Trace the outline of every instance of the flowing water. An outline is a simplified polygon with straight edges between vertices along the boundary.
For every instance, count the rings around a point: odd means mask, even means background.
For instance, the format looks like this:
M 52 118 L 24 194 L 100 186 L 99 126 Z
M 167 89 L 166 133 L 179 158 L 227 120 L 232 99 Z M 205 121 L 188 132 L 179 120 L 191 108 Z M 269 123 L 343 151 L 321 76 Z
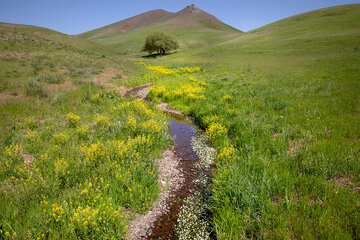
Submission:
M 170 210 L 167 214 L 163 214 L 154 224 L 154 228 L 149 239 L 217 239 L 211 231 L 210 218 L 210 212 L 208 208 L 210 194 L 211 180 L 211 174 L 210 167 L 215 155 L 215 150 L 208 145 L 206 135 L 189 120 L 177 115 L 171 115 L 169 121 L 169 130 L 173 138 L 175 155 L 179 158 L 180 162 L 178 167 L 185 180 L 180 189 L 174 190 L 168 204 Z M 143 91 L 145 88 L 136 88 L 137 91 Z M 132 91 L 133 96 L 136 96 L 136 91 Z
M 175 192 L 169 202 L 170 210 L 168 214 L 162 216 L 155 224 L 155 228 L 150 239 L 216 239 L 214 235 L 211 231 L 210 218 L 211 213 L 208 208 L 209 203 L 211 180 L 211 174 L 210 167 L 216 151 L 208 146 L 206 137 L 204 133 L 189 121 L 179 116 L 172 116 L 169 120 L 169 130 L 173 138 L 175 148 L 175 152 L 180 161 L 179 167 L 184 176 L 185 181 L 181 188 Z

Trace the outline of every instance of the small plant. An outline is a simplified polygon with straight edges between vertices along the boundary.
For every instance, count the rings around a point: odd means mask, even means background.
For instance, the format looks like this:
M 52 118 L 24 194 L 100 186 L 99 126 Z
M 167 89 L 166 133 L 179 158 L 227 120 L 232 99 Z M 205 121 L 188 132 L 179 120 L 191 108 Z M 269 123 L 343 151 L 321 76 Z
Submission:
M 122 79 L 122 75 L 120 74 L 116 74 L 116 75 L 111 78 L 113 79 Z
M 70 137 L 65 133 L 57 133 L 53 135 L 54 140 L 56 144 L 61 145 L 63 145 L 67 143 L 70 139 Z
M 223 96 L 222 99 L 224 102 L 228 102 L 228 103 L 232 101 L 233 97 L 231 95 L 227 94 Z
M 76 129 L 76 132 L 79 138 L 83 140 L 87 140 L 88 138 L 89 127 L 88 125 L 84 125 L 79 127 Z
M 72 113 L 68 113 L 68 114 L 66 118 L 67 122 L 69 127 L 73 128 L 77 127 L 80 121 L 80 117 L 79 116 Z
M 222 142 L 223 143 L 225 142 L 227 134 L 227 130 L 225 127 L 218 123 L 211 123 L 206 132 L 209 137 L 210 142 L 211 142 L 216 146 L 220 146 Z
M 30 118 L 25 118 L 25 123 L 27 127 L 31 130 L 36 130 L 34 129 L 38 128 L 39 122 L 34 119 Z
M 94 118 L 94 120 L 96 124 L 96 126 L 103 127 L 109 127 L 110 125 L 109 118 L 107 116 L 101 115 L 95 115 Z
M 43 82 L 53 84 L 59 84 L 64 82 L 65 81 L 63 77 L 58 75 L 55 76 L 51 75 L 44 75 L 36 77 L 36 80 L 39 82 Z
M 46 97 L 47 95 L 46 91 L 44 90 L 43 85 L 42 83 L 37 81 L 33 79 L 31 79 L 25 83 L 25 90 L 27 95 L 29 96 Z

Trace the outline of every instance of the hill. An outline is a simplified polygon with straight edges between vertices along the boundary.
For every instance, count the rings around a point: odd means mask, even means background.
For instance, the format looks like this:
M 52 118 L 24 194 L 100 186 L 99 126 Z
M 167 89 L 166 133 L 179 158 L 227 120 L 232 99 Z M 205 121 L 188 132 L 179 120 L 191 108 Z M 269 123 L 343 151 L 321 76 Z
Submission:
M 163 65 L 173 68 L 177 66 L 200 66 L 205 70 L 195 75 L 192 81 L 179 77 L 170 77 L 158 80 L 151 94 L 177 109 L 192 115 L 209 133 L 216 124 L 218 129 L 226 129 L 229 142 L 219 138 L 218 157 L 217 169 L 213 173 L 212 199 L 213 225 L 218 239 L 358 239 L 360 235 L 359 207 L 360 199 L 359 139 L 360 45 L 360 3 L 317 10 L 290 17 L 243 34 L 231 40 L 199 49 L 184 51 L 155 60 L 152 65 Z M 193 87 L 205 80 L 203 91 L 198 92 L 196 100 L 184 103 L 181 98 L 172 93 Z
M 95 42 L 106 45 L 110 45 L 113 49 L 120 52 L 133 51 L 138 52 L 142 46 L 147 34 L 154 31 L 162 31 L 170 33 L 176 36 L 180 42 L 181 47 L 185 48 L 189 47 L 202 46 L 216 42 L 220 42 L 238 35 L 242 32 L 225 24 L 215 17 L 208 13 L 198 8 L 194 5 L 190 5 L 182 10 L 175 13 L 171 13 L 163 10 L 153 10 L 110 25 L 78 35 L 85 39 L 93 40 Z
M 159 190 L 155 160 L 160 158 L 162 153 L 169 145 L 169 138 L 167 132 L 166 116 L 157 109 L 140 101 L 121 98 L 118 93 L 121 88 L 116 83 L 123 81 L 123 66 L 120 58 L 107 57 L 105 48 L 95 43 L 43 28 L 23 25 L 0 23 L 0 204 L 0 218 L 0 239 L 14 238 L 21 239 L 35 238 L 62 239 L 91 238 L 95 236 L 99 239 L 123 239 L 130 220 L 137 213 L 142 213 L 148 210 L 157 198 Z M 99 165 L 84 155 L 93 151 L 92 146 L 99 146 L 107 152 L 117 153 L 115 162 L 108 158 Z M 93 231 L 78 225 L 80 218 L 76 218 L 83 208 L 96 214 L 96 227 Z M 136 128 L 131 133 L 127 124 L 128 116 L 135 117 L 137 126 L 148 125 L 139 132 Z M 58 209 L 68 209 L 63 205 L 67 201 L 66 205 L 71 207 L 62 218 L 54 218 Z M 119 192 L 123 185 L 125 178 L 134 188 L 129 191 Z M 97 192 L 91 196 L 80 190 L 85 183 L 91 193 L 93 188 Z M 115 174 L 127 174 L 115 181 Z M 124 157 L 128 154 L 132 156 L 144 156 L 136 160 L 132 157 Z M 114 186 L 113 190 L 103 193 L 108 186 Z M 138 150 L 140 146 L 146 146 L 146 150 Z M 124 212 L 125 207 L 131 209 L 129 213 Z M 155 125 L 158 130 L 149 132 Z M 119 110 L 123 106 L 130 111 Z M 132 197 L 133 192 L 140 197 Z M 90 201 L 98 204 L 89 205 Z M 108 145 L 111 140 L 113 147 Z
M 191 55 L 185 52 L 182 55 L 184 61 L 189 56 L 194 62 L 194 58 L 198 58 L 198 62 L 204 59 L 207 63 L 209 59 L 225 61 L 233 60 L 233 57 L 238 59 L 244 64 L 254 63 L 254 67 L 262 63 L 277 68 L 281 65 L 278 61 L 286 58 L 284 64 L 292 64 L 296 65 L 295 62 L 304 61 L 311 53 L 316 57 L 321 57 L 330 56 L 341 52 L 343 47 L 355 54 L 354 49 L 358 49 L 358 43 L 360 32 L 358 22 L 360 18 L 360 4 L 351 4 L 321 9 L 308 12 L 287 18 L 253 30 L 242 34 L 239 36 L 211 47 L 211 52 L 208 47 L 192 51 Z M 272 61 L 264 61 L 264 57 L 273 58 Z M 178 58 L 178 62 L 182 56 L 172 56 Z
M 49 29 L 26 25 L 4 23 L 0 23 L 0 103 L 8 102 L 10 100 L 25 100 L 27 97 L 25 85 L 32 79 L 44 79 L 45 76 L 49 78 L 46 81 L 56 81 L 58 84 L 48 84 L 45 82 L 44 89 L 49 94 L 64 90 L 74 89 L 73 81 L 94 79 L 95 75 L 100 82 L 101 73 L 110 72 L 114 74 L 108 78 L 121 74 L 121 70 L 114 70 L 121 68 L 119 61 L 116 63 L 111 59 L 105 56 L 108 51 L 106 47 L 93 42 L 64 34 Z M 103 80 L 101 81 L 108 81 L 109 79 Z
M 96 30 L 81 36 L 93 40 L 81 39 L 39 27 L 0 23 L 0 158 L 5 160 L 0 169 L 0 178 L 5 180 L 0 187 L 0 202 L 8 203 L 1 206 L 0 224 L 6 236 L 23 239 L 44 236 L 51 239 L 84 237 L 121 238 L 125 234 L 129 219 L 150 210 L 160 188 L 154 162 L 168 145 L 167 124 L 165 117 L 150 104 L 164 102 L 190 116 L 209 135 L 209 141 L 216 150 L 216 167 L 212 168 L 211 201 L 211 225 L 217 239 L 360 239 L 360 161 L 359 157 L 360 27 L 360 3 L 316 10 L 284 19 L 244 34 L 220 24 L 210 15 L 191 5 L 176 14 L 159 10 L 128 20 L 127 25 L 119 21 L 117 27 Z M 140 61 L 132 67 L 137 70 L 124 79 L 121 70 L 124 66 L 119 56 L 109 56 L 104 53 L 136 52 L 149 31 L 167 29 L 181 39 L 183 51 L 154 59 L 126 55 L 129 60 Z M 119 98 L 114 91 L 104 91 L 103 82 L 129 86 L 154 82 L 149 91 L 150 109 L 139 101 Z M 144 19 L 156 19 L 154 24 Z
M 321 9 L 316 10 L 292 16 L 253 30 L 246 33 L 234 40 L 234 42 L 238 41 L 242 41 L 247 39 L 252 41 L 267 40 L 279 40 L 302 39 L 307 39 L 323 37 L 332 37 L 348 35 L 357 35 L 359 32 L 360 4 L 353 4 L 351 5 L 345 5 Z

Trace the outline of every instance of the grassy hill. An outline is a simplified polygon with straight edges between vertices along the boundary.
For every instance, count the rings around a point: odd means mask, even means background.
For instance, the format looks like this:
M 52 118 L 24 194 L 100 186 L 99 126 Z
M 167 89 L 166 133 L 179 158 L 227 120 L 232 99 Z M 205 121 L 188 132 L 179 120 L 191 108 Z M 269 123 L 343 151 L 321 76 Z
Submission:
M 242 32 L 223 23 L 219 19 L 192 5 L 176 13 L 170 13 L 163 10 L 156 10 L 144 13 L 122 21 L 91 31 L 78 35 L 81 37 L 111 47 L 116 53 L 123 52 L 139 52 L 143 45 L 145 38 L 150 32 L 157 31 L 162 31 L 170 33 L 176 36 L 179 41 L 182 48 L 192 48 L 223 41 L 229 38 L 239 35 Z
M 13 123 L 7 119 L 16 117 L 17 114 L 22 115 L 26 113 L 15 109 L 27 107 L 29 111 L 33 111 L 36 106 L 34 103 L 39 96 L 41 101 L 48 102 L 58 99 L 67 92 L 78 88 L 78 83 L 85 82 L 95 82 L 100 85 L 109 85 L 125 76 L 122 70 L 126 64 L 121 58 L 112 59 L 105 56 L 109 49 L 105 47 L 95 43 L 47 29 L 33 26 L 3 23 L 0 23 L 0 92 L 1 118 L 5 121 L 1 121 L 1 133 L 6 132 L 6 127 Z M 12 115 L 6 112 L 6 106 L 12 106 Z
M 38 27 L 0 23 L 0 160 L 0 202 L 8 203 L 0 205 L 0 237 L 26 239 L 41 238 L 60 239 L 89 238 L 121 238 L 126 231 L 130 216 L 146 212 L 157 197 L 159 189 L 154 161 L 169 144 L 166 119 L 152 104 L 166 101 L 173 107 L 194 117 L 197 123 L 208 133 L 210 142 L 217 150 L 216 166 L 213 171 L 212 197 L 213 229 L 219 239 L 360 239 L 360 163 L 359 158 L 360 26 L 360 3 L 317 10 L 291 17 L 245 33 L 240 33 L 192 5 L 175 14 L 159 10 L 83 34 L 90 41 Z M 136 60 L 147 62 L 134 66 L 115 54 L 127 51 L 131 53 L 138 51 L 148 32 L 157 30 L 170 31 L 182 42 L 182 52 L 150 60 L 139 56 L 127 55 L 131 61 Z M 150 92 L 153 102 L 148 106 L 138 101 L 119 98 L 116 92 L 106 88 L 116 89 L 120 85 L 136 85 L 150 81 L 155 83 Z M 171 69 L 188 66 L 198 70 L 184 74 L 179 70 L 172 71 L 154 65 L 161 65 Z
M 134 214 L 146 212 L 157 197 L 159 190 L 155 161 L 169 144 L 166 117 L 158 110 L 139 101 L 125 99 L 118 96 L 125 73 L 132 67 L 120 58 L 110 58 L 106 55 L 107 49 L 95 43 L 39 27 L 1 23 L 0 28 L 0 203 L 7 203 L 0 206 L 0 239 L 74 239 L 78 238 L 119 239 L 123 237 Z M 128 117 L 132 120 L 133 128 L 128 125 Z
M 159 78 L 150 94 L 155 100 L 166 101 L 176 108 L 194 116 L 197 122 L 210 133 L 218 128 L 217 138 L 212 141 L 218 150 L 218 164 L 214 172 L 213 197 L 214 227 L 219 239 L 358 239 L 360 235 L 359 209 L 360 199 L 359 191 L 360 185 L 359 137 L 360 47 L 360 4 L 353 4 L 322 9 L 294 16 L 242 34 L 238 37 L 211 47 L 184 51 L 155 60 L 151 64 L 170 66 L 201 66 L 204 71 L 194 75 L 194 79 L 188 80 L 180 76 Z M 197 97 L 176 96 L 172 93 L 197 88 Z M 226 138 L 222 133 L 224 128 L 228 134 Z
M 0 56 L 1 60 L 0 67 L 0 92 L 3 96 L 7 94 L 11 94 L 15 96 L 25 95 L 24 83 L 30 79 L 47 75 L 54 77 L 57 76 L 62 79 L 60 84 L 54 84 L 60 87 L 67 84 L 71 84 L 71 80 L 83 79 L 93 75 L 98 75 L 105 69 L 120 65 L 104 56 L 109 50 L 105 47 L 95 43 L 47 29 L 34 26 L 0 23 Z

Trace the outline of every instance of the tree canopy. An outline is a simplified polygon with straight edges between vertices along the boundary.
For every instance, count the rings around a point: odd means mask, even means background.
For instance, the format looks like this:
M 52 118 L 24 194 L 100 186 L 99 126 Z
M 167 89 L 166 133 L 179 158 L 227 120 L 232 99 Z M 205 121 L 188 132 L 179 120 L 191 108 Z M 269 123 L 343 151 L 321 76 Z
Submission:
M 156 52 L 161 55 L 165 55 L 168 51 L 177 49 L 179 46 L 179 44 L 177 40 L 174 36 L 166 34 L 162 32 L 151 32 L 147 37 L 142 51 L 146 51 L 150 54 L 154 52 Z

